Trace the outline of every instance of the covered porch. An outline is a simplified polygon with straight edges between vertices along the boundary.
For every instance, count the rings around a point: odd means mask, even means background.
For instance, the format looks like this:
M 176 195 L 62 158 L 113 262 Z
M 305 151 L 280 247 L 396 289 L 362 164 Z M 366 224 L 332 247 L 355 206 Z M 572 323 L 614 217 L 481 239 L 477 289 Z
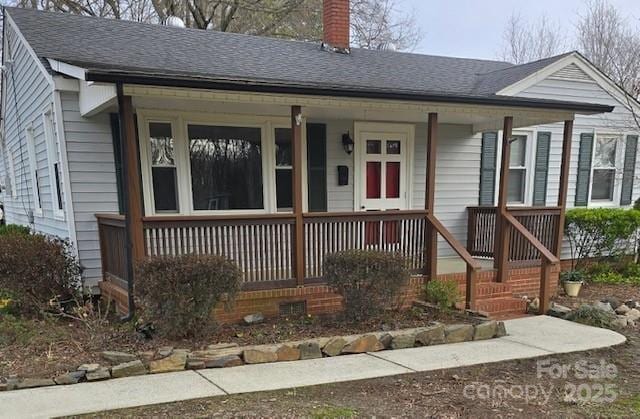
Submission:
M 532 264 L 540 265 L 541 310 L 547 310 L 553 266 L 558 268 L 568 176 L 573 117 L 576 111 L 561 104 L 519 103 L 486 104 L 344 98 L 127 85 L 117 83 L 117 95 L 123 204 L 121 214 L 97 214 L 104 283 L 131 297 L 134 261 L 147 257 L 187 254 L 219 254 L 233 259 L 244 272 L 243 290 L 250 292 L 312 288 L 323 285 L 322 263 L 327 254 L 349 249 L 370 249 L 398 252 L 406 257 L 413 273 L 422 281 L 452 274 L 462 275 L 466 309 L 477 309 L 479 296 L 488 286 L 481 284 L 507 282 L 510 270 Z M 463 220 L 441 218 L 437 202 L 437 177 L 448 177 L 451 169 L 438 174 L 438 147 L 453 141 L 447 132 L 464 131 L 465 143 L 481 142 L 483 131 L 502 131 L 501 168 L 498 179 L 498 206 L 458 208 L 467 215 Z M 510 146 L 513 128 L 565 120 L 562 165 L 557 206 L 551 207 L 507 207 Z M 210 180 L 211 166 L 203 166 L 195 155 L 205 140 L 200 150 L 218 157 L 220 143 L 249 146 L 240 159 L 245 171 L 214 172 L 230 180 L 224 186 Z M 314 127 L 325 124 L 323 148 L 311 143 Z M 233 180 L 242 176 L 254 181 L 250 193 L 238 193 L 238 186 L 249 184 Z M 331 160 L 324 156 L 324 171 L 314 163 L 319 152 L 332 150 Z M 260 166 L 246 162 L 257 149 Z M 479 174 L 466 180 L 471 185 L 478 184 Z M 480 279 L 483 270 L 492 273 Z

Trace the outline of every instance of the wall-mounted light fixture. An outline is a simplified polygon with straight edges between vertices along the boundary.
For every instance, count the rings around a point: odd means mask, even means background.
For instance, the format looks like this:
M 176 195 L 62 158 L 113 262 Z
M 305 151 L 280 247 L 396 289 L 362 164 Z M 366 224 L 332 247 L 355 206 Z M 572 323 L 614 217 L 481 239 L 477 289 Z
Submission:
M 344 149 L 347 154 L 351 154 L 353 152 L 354 148 L 354 142 L 352 138 L 350 136 L 349 132 L 348 132 L 342 135 L 342 144 Z

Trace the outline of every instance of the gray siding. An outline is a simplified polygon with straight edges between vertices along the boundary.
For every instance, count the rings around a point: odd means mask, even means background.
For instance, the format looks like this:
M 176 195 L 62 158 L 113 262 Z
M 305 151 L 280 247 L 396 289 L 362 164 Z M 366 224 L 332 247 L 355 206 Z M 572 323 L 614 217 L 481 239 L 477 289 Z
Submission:
M 14 59 L 8 71 L 3 72 L 3 85 L 5 97 L 5 106 L 3 110 L 4 124 L 4 146 L 1 150 L 10 150 L 0 160 L 0 173 L 6 179 L 8 166 L 7 157 L 12 155 L 15 172 L 15 186 L 17 195 L 15 200 L 10 192 L 3 192 L 1 199 L 4 201 L 7 223 L 29 225 L 28 213 L 36 208 L 32 192 L 35 185 L 32 184 L 26 133 L 27 128 L 32 128 L 35 145 L 36 165 L 40 184 L 39 188 L 42 206 L 42 215 L 36 215 L 32 226 L 36 231 L 65 238 L 69 237 L 66 218 L 54 218 L 54 205 L 57 210 L 57 197 L 52 192 L 52 182 L 56 180 L 50 178 L 49 166 L 44 129 L 43 113 L 49 109 L 53 112 L 53 91 L 47 77 L 11 26 L 7 23 L 6 32 L 8 47 L 5 52 L 5 59 Z M 55 115 L 53 115 L 55 152 L 59 154 L 59 147 L 55 124 Z M 64 180 L 64 170 L 60 174 Z
M 113 148 L 109 114 L 101 114 L 87 119 L 80 115 L 78 93 L 65 92 L 61 95 L 71 186 L 71 190 L 74 206 L 75 224 L 80 261 L 84 268 L 83 277 L 87 286 L 95 286 L 101 278 L 101 261 L 95 213 L 104 212 L 118 212 L 118 205 Z

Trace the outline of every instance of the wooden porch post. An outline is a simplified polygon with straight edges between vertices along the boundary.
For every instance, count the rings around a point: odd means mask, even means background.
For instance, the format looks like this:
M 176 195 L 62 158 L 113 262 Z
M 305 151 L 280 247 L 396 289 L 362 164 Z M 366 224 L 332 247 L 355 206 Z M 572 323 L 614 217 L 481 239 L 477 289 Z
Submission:
M 132 317 L 134 312 L 133 295 L 134 263 L 144 258 L 144 249 L 142 216 L 143 212 L 142 201 L 142 194 L 138 148 L 132 100 L 131 96 L 124 96 L 122 84 L 118 82 L 117 90 L 121 144 L 121 152 L 122 170 L 124 182 L 124 191 L 123 195 L 125 215 L 125 242 L 126 268 L 129 304 L 128 311 L 128 318 Z
M 435 183 L 436 163 L 437 141 L 438 113 L 428 113 L 427 153 L 426 158 L 427 162 L 426 183 L 425 206 L 425 212 L 428 214 L 434 214 L 435 204 Z M 429 222 L 425 219 L 425 242 L 424 246 L 425 260 L 425 275 L 430 279 L 437 279 L 437 232 Z
M 561 209 L 557 227 L 555 249 L 552 249 L 559 260 L 562 246 L 563 233 L 565 220 L 565 214 L 568 191 L 569 170 L 570 166 L 573 129 L 573 120 L 565 120 L 564 125 L 561 168 L 559 183 L 559 189 L 557 205 Z
M 301 106 L 291 106 L 292 153 L 292 178 L 292 193 L 293 211 L 295 218 L 293 241 L 294 254 L 293 255 L 293 272 L 298 286 L 304 286 L 305 265 L 304 256 L 304 229 L 302 213 L 303 209 L 302 194 L 302 164 L 303 160 Z
M 512 135 L 513 117 L 507 115 L 504 119 L 503 135 L 501 151 L 501 159 L 499 189 L 497 212 L 496 213 L 496 227 L 494 249 L 495 265 L 497 269 L 497 281 L 500 282 L 506 281 L 507 267 L 509 256 L 509 248 L 510 228 L 504 217 L 507 211 L 507 193 L 510 157 L 510 142 Z

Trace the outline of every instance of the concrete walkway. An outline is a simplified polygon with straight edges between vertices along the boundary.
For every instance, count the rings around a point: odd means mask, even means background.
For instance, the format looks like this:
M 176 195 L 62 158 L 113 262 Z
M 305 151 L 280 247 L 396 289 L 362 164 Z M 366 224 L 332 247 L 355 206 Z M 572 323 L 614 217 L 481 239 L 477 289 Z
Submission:
M 624 343 L 625 337 L 613 331 L 586 326 L 546 316 L 537 316 L 506 321 L 508 336 L 493 340 L 397 350 L 340 357 L 244 366 L 224 369 L 214 369 L 132 377 L 92 383 L 5 392 L 0 394 L 0 418 L 42 418 L 77 414 L 231 394 L 281 389 L 379 377 L 401 374 L 552 355 L 562 353 L 595 349 Z

